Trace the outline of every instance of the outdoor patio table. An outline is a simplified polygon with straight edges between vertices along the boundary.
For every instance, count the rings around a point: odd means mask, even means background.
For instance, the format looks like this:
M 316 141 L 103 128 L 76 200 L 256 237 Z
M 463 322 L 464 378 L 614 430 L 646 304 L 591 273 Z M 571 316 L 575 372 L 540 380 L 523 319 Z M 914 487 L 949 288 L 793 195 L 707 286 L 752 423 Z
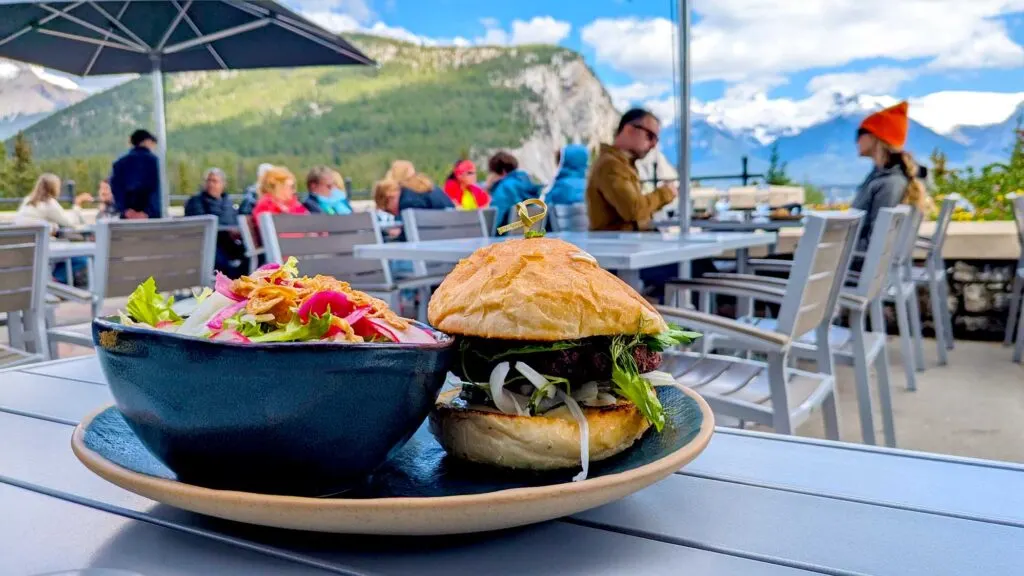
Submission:
M 603 268 L 615 271 L 625 281 L 636 289 L 643 288 L 639 273 L 642 269 L 670 264 L 684 264 L 696 259 L 716 256 L 728 251 L 768 245 L 777 241 L 774 233 L 757 234 L 751 233 L 691 234 L 683 238 L 679 234 L 655 232 L 567 232 L 548 235 L 574 244 L 592 255 Z M 355 246 L 354 253 L 356 257 L 370 259 L 419 260 L 456 263 L 483 246 L 508 240 L 509 236 L 365 245 Z
M 633 574 L 737 575 L 1016 575 L 1024 564 L 1024 466 L 719 428 L 705 452 L 683 470 L 648 488 L 609 505 L 557 521 L 494 533 L 458 536 L 407 538 L 346 536 L 267 529 L 208 518 L 155 503 L 102 481 L 78 462 L 68 446 L 73 424 L 109 399 L 101 369 L 93 356 L 25 367 L 0 374 L 0 511 L 0 574 L 30 574 L 89 567 L 119 568 L 150 576 L 170 574 L 349 574 L 353 575 L 550 574 L 606 575 Z

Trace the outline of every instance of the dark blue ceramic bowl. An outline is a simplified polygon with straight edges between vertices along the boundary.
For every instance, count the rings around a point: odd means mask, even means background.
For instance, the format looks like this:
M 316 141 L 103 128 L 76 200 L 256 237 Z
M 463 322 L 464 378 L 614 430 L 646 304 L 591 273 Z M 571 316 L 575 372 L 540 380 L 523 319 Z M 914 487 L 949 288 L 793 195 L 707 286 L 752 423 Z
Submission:
M 319 495 L 339 492 L 363 480 L 408 440 L 428 415 L 444 382 L 454 354 L 452 337 L 431 330 L 439 340 L 435 345 L 318 343 L 240 344 L 212 341 L 122 325 L 115 319 L 96 318 L 92 326 L 98 356 L 119 410 L 143 444 L 184 482 L 214 488 L 282 494 Z

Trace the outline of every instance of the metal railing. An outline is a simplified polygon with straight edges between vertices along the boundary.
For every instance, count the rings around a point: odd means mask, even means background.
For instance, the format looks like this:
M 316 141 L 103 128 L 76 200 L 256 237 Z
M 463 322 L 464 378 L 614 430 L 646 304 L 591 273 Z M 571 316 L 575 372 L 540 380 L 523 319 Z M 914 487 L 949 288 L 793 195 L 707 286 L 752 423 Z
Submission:
M 748 169 L 748 157 L 744 155 L 741 159 L 741 172 L 738 174 L 695 176 L 691 175 L 690 180 L 695 181 L 734 180 L 740 180 L 744 186 L 748 185 L 751 179 L 760 179 L 764 180 L 767 177 L 762 173 L 751 173 Z M 646 183 L 652 183 L 656 188 L 660 182 L 676 182 L 679 178 L 659 178 L 657 173 L 659 165 L 655 162 L 653 166 L 652 178 L 643 181 Z

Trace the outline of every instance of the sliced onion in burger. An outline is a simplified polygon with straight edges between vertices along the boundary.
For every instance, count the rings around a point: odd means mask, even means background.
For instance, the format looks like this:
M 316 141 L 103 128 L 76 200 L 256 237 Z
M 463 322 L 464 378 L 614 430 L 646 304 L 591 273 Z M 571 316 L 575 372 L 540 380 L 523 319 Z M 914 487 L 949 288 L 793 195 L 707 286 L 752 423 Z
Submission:
M 582 468 L 581 472 L 571 479 L 575 482 L 585 480 L 587 477 L 589 469 L 589 428 L 587 420 L 582 410 L 575 400 L 560 389 L 555 388 L 557 397 L 564 401 L 568 409 L 579 425 L 580 437 L 581 462 Z
M 550 383 L 546 378 L 524 362 L 517 361 L 515 365 L 516 370 L 521 374 L 532 384 L 539 390 L 543 390 L 548 398 L 555 398 L 555 386 Z
M 505 380 L 511 367 L 508 362 L 501 362 L 492 370 L 489 380 L 489 385 L 492 398 L 496 408 L 503 413 L 522 416 L 527 414 L 511 393 L 504 388 Z

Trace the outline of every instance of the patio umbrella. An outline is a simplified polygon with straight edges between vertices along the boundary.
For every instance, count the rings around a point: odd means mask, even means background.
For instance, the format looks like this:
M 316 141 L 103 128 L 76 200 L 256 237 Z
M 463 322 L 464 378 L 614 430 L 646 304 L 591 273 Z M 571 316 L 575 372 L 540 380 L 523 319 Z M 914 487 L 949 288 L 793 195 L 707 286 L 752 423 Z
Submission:
M 0 0 L 0 57 L 35 64 L 78 76 L 90 76 L 152 72 L 154 100 L 154 125 L 159 144 L 162 214 L 167 215 L 169 200 L 166 167 L 166 128 L 164 112 L 163 72 L 170 72 L 340 65 L 375 65 L 374 61 L 340 37 L 317 26 L 273 1 L 245 0 L 74 1 L 11 2 Z

